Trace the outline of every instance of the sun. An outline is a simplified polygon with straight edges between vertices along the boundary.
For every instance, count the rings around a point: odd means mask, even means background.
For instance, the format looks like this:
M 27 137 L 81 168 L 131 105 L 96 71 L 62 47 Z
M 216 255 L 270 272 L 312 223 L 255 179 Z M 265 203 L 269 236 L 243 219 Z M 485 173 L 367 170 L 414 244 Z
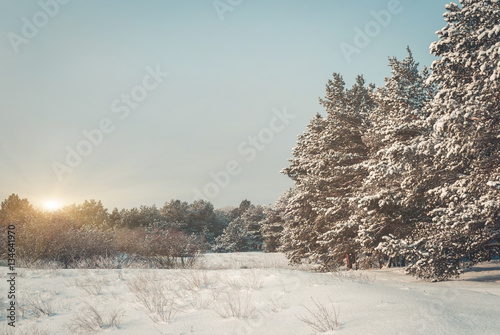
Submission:
M 62 207 L 61 203 L 55 200 L 46 200 L 43 205 L 46 210 L 51 211 L 55 211 L 61 208 Z

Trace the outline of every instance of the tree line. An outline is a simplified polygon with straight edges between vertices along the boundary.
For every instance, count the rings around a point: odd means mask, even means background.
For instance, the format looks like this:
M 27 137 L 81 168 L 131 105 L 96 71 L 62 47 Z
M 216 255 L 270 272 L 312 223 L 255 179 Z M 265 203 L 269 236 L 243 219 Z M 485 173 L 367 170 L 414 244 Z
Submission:
M 420 69 L 409 48 L 405 59 L 388 58 L 391 74 L 380 88 L 366 83 L 360 75 L 350 89 L 346 87 L 341 75 L 335 72 L 327 84 L 325 97 L 320 100 L 326 115 L 315 115 L 293 149 L 289 166 L 281 171 L 294 182 L 293 188 L 285 193 L 275 205 L 274 223 L 283 227 L 282 235 L 278 240 L 292 263 L 309 262 L 317 264 L 325 271 L 344 265 L 349 267 L 405 266 L 408 273 L 424 279 L 442 280 L 459 275 L 463 268 L 499 256 L 500 218 L 500 162 L 499 158 L 500 136 L 500 2 L 492 0 L 462 0 L 460 5 L 448 3 L 444 17 L 447 25 L 437 32 L 439 39 L 430 46 L 431 53 L 438 57 L 429 68 Z
M 191 203 L 179 200 L 168 201 L 160 208 L 154 205 L 122 210 L 115 208 L 110 212 L 102 205 L 101 201 L 87 200 L 80 204 L 72 204 L 55 211 L 48 211 L 34 207 L 27 199 L 22 199 L 16 194 L 12 194 L 0 204 L 0 229 L 5 232 L 9 225 L 16 225 L 17 258 L 25 266 L 37 266 L 48 263 L 64 267 L 94 267 L 147 266 L 165 268 L 191 265 L 197 255 L 205 251 L 232 252 L 262 250 L 265 246 L 261 225 L 266 215 L 266 208 L 244 199 L 237 208 L 217 209 L 208 201 L 196 200 Z M 5 241 L 0 241 L 3 259 L 6 251 Z

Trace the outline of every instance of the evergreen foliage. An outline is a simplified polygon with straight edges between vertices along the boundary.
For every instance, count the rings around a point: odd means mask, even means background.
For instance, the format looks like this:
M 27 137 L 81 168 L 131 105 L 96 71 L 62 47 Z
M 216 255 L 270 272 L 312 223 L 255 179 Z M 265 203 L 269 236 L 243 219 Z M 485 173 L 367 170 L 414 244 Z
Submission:
M 288 167 L 282 170 L 295 184 L 282 215 L 281 248 L 292 263 L 305 262 L 318 263 L 325 271 L 342 265 L 370 267 L 384 265 L 407 266 L 407 272 L 418 277 L 431 280 L 443 280 L 459 275 L 463 268 L 497 256 L 500 233 L 500 157 L 500 3 L 495 0 L 462 0 L 459 4 L 446 4 L 445 27 L 438 32 L 439 40 L 431 45 L 430 50 L 438 58 L 429 69 L 419 70 L 410 49 L 405 59 L 388 58 L 391 74 L 383 87 L 366 86 L 360 75 L 351 89 L 346 89 L 340 73 L 327 82 L 325 98 L 320 100 L 326 111 L 326 116 L 316 115 L 307 127 L 307 131 L 299 136 Z

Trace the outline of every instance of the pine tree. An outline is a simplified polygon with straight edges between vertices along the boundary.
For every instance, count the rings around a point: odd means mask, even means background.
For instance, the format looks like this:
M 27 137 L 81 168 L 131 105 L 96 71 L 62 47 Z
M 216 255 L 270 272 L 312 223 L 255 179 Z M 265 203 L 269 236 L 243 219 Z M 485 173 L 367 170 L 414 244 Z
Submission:
M 109 224 L 109 214 L 106 208 L 104 208 L 102 202 L 92 199 L 90 200 L 85 200 L 83 204 L 78 205 L 74 204 L 67 206 L 63 208 L 65 213 L 74 221 L 76 226 L 81 227 L 87 225 L 105 226 L 105 225 Z
M 169 225 L 175 227 L 179 229 L 185 229 L 188 219 L 189 205 L 187 202 L 179 200 L 171 200 L 165 203 L 161 210 L 161 214 Z
M 324 186 L 320 197 L 321 201 L 318 212 L 325 222 L 325 226 L 319 238 L 319 243 L 323 248 L 321 258 L 326 269 L 344 264 L 350 269 L 356 264 L 359 251 L 359 244 L 356 238 L 359 225 L 359 219 L 355 214 L 356 205 L 361 195 L 360 190 L 367 173 L 366 162 L 368 158 L 369 150 L 363 138 L 370 127 L 369 117 L 375 107 L 375 103 L 372 98 L 374 85 L 366 87 L 362 76 L 358 76 L 355 83 L 351 89 L 342 90 L 343 84 L 342 78 L 334 77 L 334 94 L 330 94 L 329 86 L 325 100 L 319 100 L 327 110 L 328 136 L 324 137 L 325 142 L 323 146 L 326 154 L 325 169 L 321 182 Z
M 215 239 L 215 245 L 213 249 L 216 252 L 242 252 L 251 250 L 252 246 L 254 242 L 253 235 L 249 232 L 245 223 L 242 218 L 237 218 L 232 221 L 229 224 L 224 230 L 223 234 L 219 236 Z
M 420 72 L 409 47 L 407 47 L 408 56 L 401 61 L 394 57 L 390 57 L 391 76 L 385 78 L 385 86 L 378 88 L 373 96 L 377 106 L 370 115 L 371 126 L 364 139 L 370 149 L 369 174 L 363 184 L 363 196 L 358 203 L 359 211 L 359 219 L 362 223 L 358 232 L 358 239 L 362 246 L 364 255 L 363 267 L 371 267 L 377 262 L 380 267 L 384 257 L 389 257 L 392 263 L 404 265 L 404 260 L 399 261 L 399 254 L 392 247 L 388 253 L 388 244 L 393 245 L 393 239 L 398 240 L 407 236 L 412 228 L 412 223 L 418 220 L 420 214 L 404 186 L 406 179 L 419 163 L 412 146 L 415 139 L 430 131 L 426 122 L 427 112 L 425 108 L 434 95 L 436 88 L 434 84 L 426 83 L 430 72 L 425 68 Z
M 409 273 L 428 279 L 442 280 L 459 274 L 461 263 L 471 265 L 490 258 L 499 251 L 491 246 L 500 238 L 499 190 L 495 185 L 500 182 L 500 122 L 500 69 L 498 65 L 500 57 L 500 2 L 493 0 L 462 0 L 461 6 L 452 3 L 446 6 L 448 12 L 444 15 L 447 25 L 438 32 L 439 40 L 431 45 L 431 52 L 440 59 L 434 61 L 430 81 L 440 85 L 440 89 L 432 106 L 429 123 L 433 128 L 432 136 L 421 143 L 419 147 L 420 151 L 432 156 L 432 161 L 424 163 L 425 173 L 420 174 L 421 181 L 412 185 L 422 187 L 426 190 L 424 199 L 428 218 L 419 223 L 407 244 L 408 257 L 412 260 L 408 268 Z
M 281 240 L 285 226 L 285 219 L 286 207 L 293 193 L 293 189 L 290 188 L 281 195 L 273 205 L 265 208 L 265 218 L 261 222 L 262 235 L 264 240 L 264 248 L 265 252 L 277 252 L 281 247 Z
M 264 207 L 257 205 L 250 205 L 245 212 L 241 215 L 241 219 L 246 228 L 248 233 L 252 235 L 252 243 L 251 250 L 262 250 L 263 246 L 263 239 L 261 227 L 261 222 L 266 218 Z
M 16 194 L 12 194 L 1 203 L 0 212 L 0 227 L 6 227 L 12 224 L 17 225 L 28 222 L 36 215 L 36 211 L 27 199 L 22 199 Z
M 121 216 L 120 224 L 125 227 L 132 228 L 141 227 L 141 225 L 145 224 L 141 218 L 139 210 L 135 207 L 134 208 L 128 209 L 122 209 L 120 212 L 120 218 Z
M 287 224 L 284 233 L 287 240 L 283 248 L 292 262 L 299 262 L 306 259 L 320 264 L 325 270 L 342 264 L 345 258 L 348 267 L 355 263 L 357 224 L 351 217 L 353 200 L 358 196 L 356 192 L 367 172 L 362 164 L 367 158 L 367 148 L 362 139 L 363 134 L 368 125 L 368 115 L 374 104 L 371 98 L 372 86 L 365 87 L 363 78 L 359 75 L 351 89 L 346 89 L 341 75 L 333 74 L 333 80 L 327 82 L 325 99 L 320 99 L 320 103 L 326 108 L 327 114 L 326 119 L 317 114 L 308 126 L 307 132 L 300 136 L 293 153 L 290 166 L 282 170 L 295 182 L 296 194 L 291 198 L 286 211 Z
M 117 207 L 115 207 L 112 212 L 109 216 L 110 223 L 113 225 L 119 225 L 121 222 L 122 218 L 120 214 L 120 212 Z
M 326 121 L 321 115 L 316 114 L 307 127 L 307 131 L 298 136 L 298 140 L 296 146 L 292 149 L 293 158 L 289 160 L 291 165 L 281 171 L 295 182 L 293 195 L 290 198 L 286 207 L 285 216 L 286 223 L 281 240 L 282 245 L 281 250 L 285 252 L 290 262 L 296 264 L 310 259 L 318 248 L 317 241 L 318 234 L 315 227 L 315 221 L 318 216 L 317 212 L 313 210 L 313 204 L 316 193 L 316 189 L 309 178 L 313 171 L 318 171 L 324 168 L 320 159 L 322 153 L 322 149 L 318 144 L 327 126 Z

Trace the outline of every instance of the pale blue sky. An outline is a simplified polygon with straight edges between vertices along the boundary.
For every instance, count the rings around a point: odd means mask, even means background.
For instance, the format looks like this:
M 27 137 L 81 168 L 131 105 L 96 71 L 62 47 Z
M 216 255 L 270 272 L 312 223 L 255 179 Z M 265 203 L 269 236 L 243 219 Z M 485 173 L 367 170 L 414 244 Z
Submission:
M 2 62 L 0 68 L 1 115 L 0 128 L 0 199 L 16 193 L 37 203 L 53 198 L 65 204 L 92 198 L 102 200 L 106 207 L 130 207 L 155 203 L 159 206 L 173 197 L 192 202 L 196 188 L 201 192 L 212 179 L 209 173 L 224 170 L 229 161 L 237 161 L 241 169 L 215 196 L 206 193 L 216 207 L 235 205 L 246 198 L 257 204 L 270 204 L 292 183 L 278 171 L 286 166 L 297 137 L 315 113 L 323 111 L 316 99 L 324 93 L 324 85 L 333 72 L 340 72 L 349 86 L 357 74 L 364 74 L 367 81 L 380 85 L 389 73 L 387 56 L 405 57 L 405 46 L 410 45 L 416 59 L 423 65 L 430 65 L 433 59 L 429 52 L 429 44 L 436 40 L 435 32 L 444 26 L 443 16 L 445 0 L 402 0 L 386 26 L 376 23 L 372 11 L 386 10 L 398 1 L 350 1 L 244 0 L 237 6 L 238 1 L 174 1 L 74 0 L 56 7 L 47 5 L 53 16 L 41 13 L 41 5 L 57 0 L 25 1 L 0 0 L 0 51 Z M 97 128 L 102 119 L 109 119 L 114 127 L 71 172 L 55 174 L 54 162 L 66 165 L 67 146 L 77 149 L 78 143 L 86 139 L 81 131 Z M 143 83 L 148 67 L 169 73 L 124 120 L 112 111 L 111 104 Z M 239 148 L 250 148 L 247 138 L 268 127 L 275 114 L 273 110 L 284 110 L 295 116 L 249 163 Z M 340 47 L 342 42 L 354 45 L 355 28 L 365 29 L 374 26 L 371 42 L 348 62 Z M 232 10 L 219 15 L 213 3 L 230 5 Z M 26 21 L 40 25 L 37 32 L 29 31 Z

